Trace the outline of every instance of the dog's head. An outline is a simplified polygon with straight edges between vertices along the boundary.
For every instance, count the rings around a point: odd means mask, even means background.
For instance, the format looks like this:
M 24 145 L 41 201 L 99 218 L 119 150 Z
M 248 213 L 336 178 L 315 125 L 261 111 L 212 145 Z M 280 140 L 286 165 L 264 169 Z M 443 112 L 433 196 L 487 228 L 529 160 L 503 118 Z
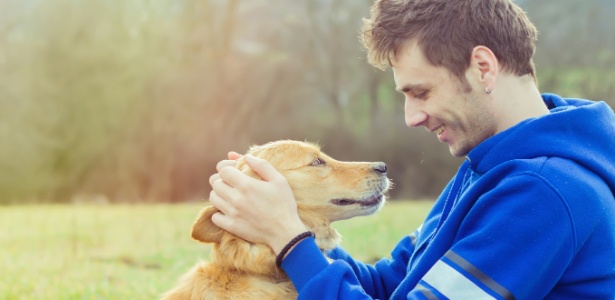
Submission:
M 336 160 L 323 153 L 318 146 L 310 143 L 294 141 L 278 141 L 259 146 L 252 146 L 248 153 L 266 160 L 286 178 L 294 194 L 297 204 L 299 215 L 306 226 L 315 232 L 317 242 L 322 249 L 329 249 L 335 247 L 339 241 L 339 236 L 336 231 L 329 226 L 331 222 L 374 213 L 381 208 L 385 200 L 385 194 L 389 188 L 390 182 L 386 175 L 387 170 L 385 163 L 373 162 L 344 162 Z M 211 206 L 202 210 L 193 227 L 192 237 L 197 240 L 208 243 L 219 243 L 225 233 L 211 222 L 211 217 L 217 210 Z M 242 160 L 238 165 L 239 169 L 253 177 L 259 178 Z

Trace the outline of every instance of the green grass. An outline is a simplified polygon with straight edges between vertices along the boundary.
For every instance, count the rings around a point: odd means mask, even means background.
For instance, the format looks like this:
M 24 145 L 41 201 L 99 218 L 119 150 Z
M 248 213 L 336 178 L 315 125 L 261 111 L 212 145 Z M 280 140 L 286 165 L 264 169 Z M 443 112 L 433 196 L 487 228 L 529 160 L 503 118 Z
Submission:
M 163 205 L 49 205 L 0 207 L 0 295 L 1 299 L 155 299 L 163 292 L 171 288 L 178 277 L 199 260 L 208 258 L 209 247 L 190 239 L 190 227 L 197 213 L 204 204 Z M 404 202 L 390 202 L 379 214 L 333 223 L 344 237 L 342 245 L 356 258 L 367 262 L 387 255 L 401 237 L 412 231 L 420 224 L 432 202 Z

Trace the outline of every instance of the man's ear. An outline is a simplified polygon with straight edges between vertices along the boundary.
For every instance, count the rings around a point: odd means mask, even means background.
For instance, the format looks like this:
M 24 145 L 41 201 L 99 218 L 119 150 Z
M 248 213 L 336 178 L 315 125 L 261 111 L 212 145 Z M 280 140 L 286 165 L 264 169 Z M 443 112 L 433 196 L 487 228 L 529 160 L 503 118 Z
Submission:
M 477 46 L 472 49 L 471 55 L 471 67 L 473 67 L 478 76 L 478 80 L 482 82 L 489 90 L 493 91 L 495 84 L 499 71 L 499 62 L 497 58 L 493 52 L 488 47 L 482 46 Z
M 200 241 L 204 243 L 219 243 L 222 237 L 225 232 L 220 228 L 214 224 L 211 220 L 212 215 L 219 211 L 213 206 L 208 206 L 201 210 L 195 222 L 192 226 L 192 238 L 196 240 Z

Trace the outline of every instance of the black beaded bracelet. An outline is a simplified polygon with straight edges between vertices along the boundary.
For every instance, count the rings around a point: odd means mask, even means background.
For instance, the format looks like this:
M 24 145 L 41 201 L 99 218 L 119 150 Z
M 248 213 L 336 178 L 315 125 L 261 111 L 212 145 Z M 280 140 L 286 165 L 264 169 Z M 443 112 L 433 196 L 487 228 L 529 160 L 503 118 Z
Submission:
M 311 236 L 313 237 L 316 235 L 311 231 L 307 231 L 298 235 L 286 244 L 276 258 L 276 264 L 279 268 L 280 267 L 283 260 L 289 250 L 299 242 L 304 239 Z

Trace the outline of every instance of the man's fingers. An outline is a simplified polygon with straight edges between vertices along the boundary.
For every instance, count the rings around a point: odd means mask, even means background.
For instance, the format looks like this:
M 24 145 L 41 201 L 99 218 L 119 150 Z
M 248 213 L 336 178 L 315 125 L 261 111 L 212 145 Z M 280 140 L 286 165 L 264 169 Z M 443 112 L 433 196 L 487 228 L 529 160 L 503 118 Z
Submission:
M 262 243 L 263 241 L 253 239 L 251 227 L 241 220 L 228 215 L 219 212 L 212 214 L 211 220 L 214 224 L 222 229 L 237 235 L 247 240 L 254 242 L 258 242 Z
M 234 167 L 225 167 L 220 170 L 218 174 L 224 182 L 231 187 L 236 188 L 241 190 L 245 187 L 256 182 L 260 182 L 260 181 L 245 174 Z
M 270 182 L 279 179 L 283 178 L 283 176 L 267 161 L 253 156 L 248 154 L 249 155 L 245 155 L 245 160 L 249 167 L 255 172 L 264 180 Z
M 218 172 L 223 168 L 230 166 L 232 167 L 236 167 L 238 163 L 238 161 L 234 160 L 223 160 L 217 163 L 219 164 L 216 165 L 216 169 Z
M 227 160 L 223 160 L 217 163 L 216 168 L 218 172 L 223 168 L 229 166 L 236 167 L 239 162 L 237 161 L 243 156 L 240 154 L 232 151 L 227 154 L 228 158 Z
M 242 155 L 236 152 L 231 151 L 231 152 L 228 153 L 227 156 L 229 160 L 237 160 L 241 158 L 242 156 Z
M 232 187 L 227 184 L 224 180 L 221 179 L 215 180 L 212 185 L 212 192 L 215 192 L 218 197 L 219 197 L 226 202 L 231 202 L 236 198 L 238 191 L 236 190 Z
M 233 207 L 225 200 L 219 196 L 216 192 L 212 190 L 210 193 L 210 195 L 209 199 L 210 203 L 224 214 L 232 214 L 233 212 Z
M 217 226 L 223 229 L 223 230 L 230 231 L 227 229 L 229 229 L 231 222 L 229 218 L 221 212 L 216 212 L 218 213 L 214 213 L 211 217 L 211 221 Z
M 217 173 L 216 173 L 211 176 L 210 176 L 209 181 L 210 187 L 211 185 L 213 189 L 214 182 L 217 180 L 220 180 L 220 175 Z

